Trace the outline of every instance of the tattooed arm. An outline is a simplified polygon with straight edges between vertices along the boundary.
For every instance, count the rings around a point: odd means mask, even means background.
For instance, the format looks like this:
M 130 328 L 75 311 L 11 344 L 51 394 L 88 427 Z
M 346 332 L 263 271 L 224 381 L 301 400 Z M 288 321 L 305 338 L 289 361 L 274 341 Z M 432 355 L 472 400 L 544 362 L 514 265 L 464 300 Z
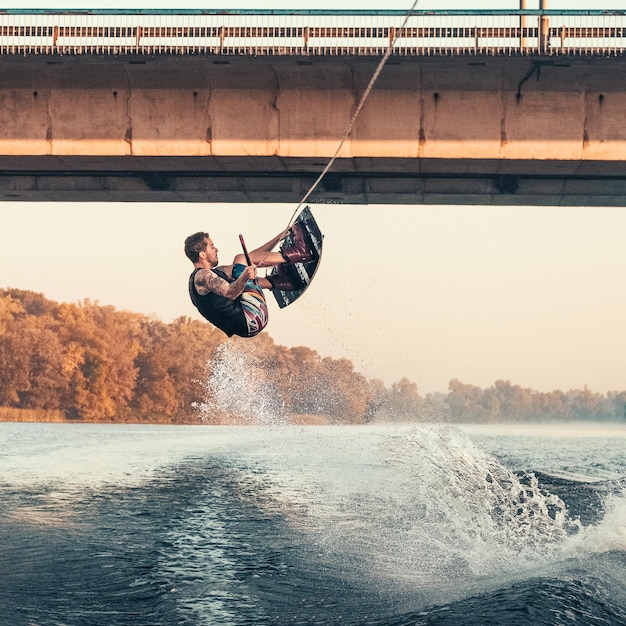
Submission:
M 203 269 L 197 272 L 194 278 L 194 284 L 197 291 L 200 295 L 205 295 L 210 292 L 213 292 L 232 300 L 236 299 L 243 291 L 246 285 L 248 279 L 256 277 L 256 269 L 254 265 L 246 268 L 239 278 L 231 283 L 223 279 L 211 270 Z

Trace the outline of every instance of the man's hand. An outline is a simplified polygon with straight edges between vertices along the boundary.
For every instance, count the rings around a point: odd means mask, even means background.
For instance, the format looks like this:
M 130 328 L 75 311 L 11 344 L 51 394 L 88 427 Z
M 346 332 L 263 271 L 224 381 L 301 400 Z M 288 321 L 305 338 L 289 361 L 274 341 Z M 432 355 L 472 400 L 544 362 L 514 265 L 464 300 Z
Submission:
M 223 291 L 222 295 L 233 300 L 243 293 L 248 280 L 254 280 L 256 277 L 257 271 L 256 265 L 250 265 L 245 267 L 241 274 L 233 283 L 227 284 L 227 288 Z
M 249 280 L 254 280 L 257 275 L 257 266 L 253 264 L 246 267 L 242 273 L 238 280 L 242 280 L 244 284 Z

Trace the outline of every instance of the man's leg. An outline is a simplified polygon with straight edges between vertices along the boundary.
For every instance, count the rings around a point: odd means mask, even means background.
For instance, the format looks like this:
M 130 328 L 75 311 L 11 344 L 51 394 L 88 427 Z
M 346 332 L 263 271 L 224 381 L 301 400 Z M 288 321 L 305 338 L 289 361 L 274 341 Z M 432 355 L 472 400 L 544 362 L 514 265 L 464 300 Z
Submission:
M 292 237 L 292 245 L 283 249 L 282 251 L 273 251 L 266 249 L 267 245 L 258 249 L 251 251 L 249 254 L 251 262 L 259 267 L 265 267 L 276 266 L 285 263 L 293 264 L 300 262 L 308 262 L 314 258 L 314 252 L 310 249 L 304 228 L 300 223 L 295 223 L 290 230 Z M 234 264 L 244 264 L 247 262 L 243 254 L 235 256 Z
M 248 330 L 248 337 L 252 337 L 256 335 L 260 332 L 267 326 L 269 319 L 267 304 L 261 286 L 253 282 L 252 280 L 248 280 L 243 292 L 239 298 L 242 306 Z M 235 264 L 232 271 L 233 278 L 237 279 L 245 269 L 245 265 L 241 264 Z

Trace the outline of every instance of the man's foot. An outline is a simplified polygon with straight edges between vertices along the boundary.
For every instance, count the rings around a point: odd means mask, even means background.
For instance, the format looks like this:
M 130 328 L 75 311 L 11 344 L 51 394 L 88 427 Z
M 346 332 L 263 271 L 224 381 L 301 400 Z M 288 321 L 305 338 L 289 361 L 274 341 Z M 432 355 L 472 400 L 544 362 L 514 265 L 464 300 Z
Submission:
M 302 285 L 291 276 L 286 273 L 280 271 L 276 274 L 268 276 L 266 277 L 270 283 L 272 290 L 289 291 L 295 291 L 301 288 Z
M 304 228 L 301 223 L 295 223 L 291 229 L 293 242 L 292 246 L 286 248 L 281 251 L 283 256 L 287 262 L 291 264 L 298 263 L 302 263 L 310 261 L 314 258 L 314 254 L 310 251 Z

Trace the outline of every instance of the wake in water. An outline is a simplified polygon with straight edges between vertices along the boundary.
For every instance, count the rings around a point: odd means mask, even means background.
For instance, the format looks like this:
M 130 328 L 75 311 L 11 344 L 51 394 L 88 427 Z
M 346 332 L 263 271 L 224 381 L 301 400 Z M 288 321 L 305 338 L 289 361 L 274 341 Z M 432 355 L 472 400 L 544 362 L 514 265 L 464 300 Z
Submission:
M 207 402 L 199 407 L 205 423 L 225 422 L 261 426 L 245 430 L 251 456 L 236 462 L 238 503 L 250 501 L 253 519 L 281 520 L 284 545 L 278 549 L 273 538 L 268 547 L 275 567 L 262 604 L 271 624 L 280 622 L 297 605 L 299 623 L 360 624 L 359 617 L 375 596 L 405 616 L 392 624 L 449 624 L 509 624 L 502 606 L 517 602 L 523 607 L 535 605 L 541 614 L 519 624 L 614 624 L 623 598 L 623 555 L 626 548 L 626 490 L 623 484 L 580 482 L 558 475 L 559 467 L 579 467 L 583 460 L 576 447 L 564 454 L 562 465 L 552 461 L 553 444 L 536 450 L 527 442 L 532 463 L 505 460 L 522 452 L 513 441 L 500 463 L 496 446 L 492 455 L 459 427 L 433 424 L 314 427 L 289 426 L 278 392 L 269 385 L 256 356 L 233 341 L 222 345 L 206 377 Z M 330 619 L 335 601 L 345 607 L 344 622 Z M 213 515 L 214 502 L 197 520 L 200 529 Z M 231 502 L 222 524 L 227 537 L 230 531 Z M 210 544 L 217 529 L 213 526 L 201 532 Z M 312 590 L 324 588 L 324 604 L 319 604 Z M 199 613 L 212 611 L 195 600 Z M 176 546 L 187 541 L 185 529 Z M 244 431 L 236 428 L 236 439 L 240 441 Z M 346 591 L 335 598 L 335 586 Z M 255 552 L 264 549 L 255 539 Z M 570 597 L 572 588 L 578 589 L 576 598 Z M 605 459 L 600 449 L 594 458 Z M 622 460 L 613 464 L 621 472 Z M 211 565 L 200 563 L 198 572 Z
M 581 527 L 580 532 L 566 541 L 563 546 L 563 555 L 579 557 L 616 551 L 626 552 L 626 481 L 622 480 L 605 485 L 605 491 L 599 496 L 598 511 L 598 519 L 593 523 Z
M 0 614 L 12 625 L 64 623 L 70 626 L 101 626 L 103 614 L 110 626 L 132 626 L 141 614 L 145 623 L 250 625 L 381 626 L 614 626 L 626 624 L 626 517 L 622 442 L 558 444 L 565 462 L 554 464 L 555 440 L 551 439 L 511 465 L 529 471 L 514 471 L 496 459 L 520 453 L 519 439 L 499 440 L 492 456 L 456 427 L 438 425 L 301 427 L 288 426 L 232 427 L 65 426 L 5 424 L 4 453 L 0 458 L 4 508 L 0 520 Z M 588 482 L 549 475 L 574 460 L 579 476 L 589 466 Z M 601 463 L 604 483 L 592 483 L 596 464 Z M 580 466 L 580 449 L 589 454 L 585 467 Z
M 457 519 L 463 520 L 463 527 L 469 531 L 471 539 L 505 545 L 511 552 L 518 553 L 544 543 L 562 539 L 570 529 L 566 519 L 566 506 L 558 496 L 543 493 L 534 474 L 517 475 L 475 445 L 461 430 L 450 427 L 427 427 L 409 432 L 402 443 L 390 451 L 390 462 L 397 465 L 407 464 L 407 458 L 411 459 L 407 472 L 414 474 L 417 496 L 437 502 Z
M 325 520 L 317 544 L 335 558 L 338 553 L 355 569 L 354 555 L 358 555 L 366 576 L 419 587 L 422 591 L 453 587 L 458 591 L 473 581 L 533 569 L 552 560 L 565 539 L 578 529 L 578 523 L 568 518 L 566 505 L 558 496 L 543 492 L 533 474 L 517 475 L 475 446 L 462 431 L 451 427 L 426 425 L 407 428 L 401 433 L 383 437 L 378 452 L 380 466 L 375 469 L 364 467 L 361 474 L 350 484 L 322 486 L 329 498 L 319 505 L 330 518 Z M 328 493 L 338 489 L 347 491 L 331 497 Z M 338 509 L 331 512 L 329 504 L 333 499 Z
M 404 558 L 432 563 L 427 575 L 446 578 L 463 571 L 474 576 L 485 576 L 501 570 L 533 566 L 554 558 L 557 552 L 576 550 L 575 546 L 588 545 L 594 528 L 585 527 L 576 516 L 570 514 L 565 503 L 557 494 L 544 490 L 534 472 L 515 473 L 477 446 L 459 427 L 424 425 L 399 429 L 384 439 L 377 453 L 378 462 L 384 467 L 385 482 L 395 484 L 392 492 L 382 483 L 375 488 L 380 477 L 364 474 L 369 482 L 363 485 L 356 479 L 353 492 L 343 496 L 341 516 L 353 509 L 369 511 L 366 519 L 352 521 L 362 528 L 370 527 L 371 535 L 363 534 L 362 541 L 382 541 L 387 547 L 385 557 L 398 553 Z M 279 395 L 269 384 L 253 354 L 238 342 L 226 342 L 218 350 L 208 372 L 205 384 L 207 401 L 198 407 L 205 423 L 225 422 L 284 427 L 287 421 Z M 624 512 L 624 498 L 607 494 L 605 518 L 612 518 L 610 545 L 623 546 L 625 529 L 620 521 Z M 331 465 L 335 463 L 337 451 L 312 450 L 314 439 L 309 431 L 294 463 L 313 454 L 323 454 Z M 321 542 L 328 544 L 336 533 L 330 531 Z M 380 517 L 370 515 L 374 507 Z M 332 492 L 337 485 L 325 485 Z

